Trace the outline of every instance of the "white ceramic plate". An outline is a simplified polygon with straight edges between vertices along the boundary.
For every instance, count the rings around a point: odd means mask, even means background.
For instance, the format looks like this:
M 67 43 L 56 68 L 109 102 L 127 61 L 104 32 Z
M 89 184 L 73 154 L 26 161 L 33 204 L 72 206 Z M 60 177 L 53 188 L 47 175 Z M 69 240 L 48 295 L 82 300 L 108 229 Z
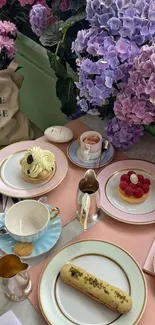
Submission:
M 50 261 L 46 267 L 41 277 L 38 292 L 39 303 L 42 313 L 48 324 L 53 325 L 107 325 L 111 324 L 118 325 L 134 325 L 138 323 L 144 311 L 147 297 L 145 280 L 141 269 L 133 258 L 121 248 L 111 243 L 93 240 L 86 240 L 72 243 L 61 249 Z M 77 290 L 63 283 L 60 278 L 59 273 L 62 266 L 69 261 L 85 269 L 114 286 L 118 287 L 126 292 L 131 294 L 133 302 L 132 310 L 127 314 L 122 316 L 117 313 L 115 313 L 103 305 L 86 296 Z
M 125 174 L 130 170 L 125 170 L 119 173 L 114 174 L 108 181 L 105 189 L 108 200 L 110 201 L 113 206 L 120 210 L 128 213 L 137 215 L 141 214 L 145 214 L 151 212 L 155 210 L 155 202 L 154 198 L 155 190 L 155 177 L 154 177 L 146 172 L 140 170 L 134 169 L 134 171 L 138 174 L 143 174 L 144 178 L 149 178 L 151 182 L 151 189 L 148 198 L 143 202 L 139 204 L 131 204 L 124 201 L 120 196 L 117 190 L 121 175 Z
M 22 180 L 20 166 L 20 159 L 23 158 L 23 157 L 26 152 L 27 151 L 22 151 L 13 155 L 7 159 L 4 163 L 1 168 L 1 177 L 4 183 L 11 187 L 16 189 L 25 190 L 34 189 L 39 187 L 46 183 L 47 183 L 47 181 L 42 183 L 36 184 L 25 182 L 23 178 Z

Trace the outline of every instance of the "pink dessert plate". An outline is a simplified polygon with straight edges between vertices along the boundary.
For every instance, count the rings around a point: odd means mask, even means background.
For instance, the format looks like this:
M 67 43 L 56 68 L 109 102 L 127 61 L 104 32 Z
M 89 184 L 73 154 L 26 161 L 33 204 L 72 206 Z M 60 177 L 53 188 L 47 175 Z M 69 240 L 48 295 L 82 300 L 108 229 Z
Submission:
M 113 218 L 119 221 L 126 223 L 138 225 L 143 225 L 148 224 L 155 223 L 155 165 L 149 162 L 141 160 L 132 160 L 128 159 L 130 160 L 126 160 L 114 163 L 105 168 L 98 174 L 97 178 L 99 182 L 100 186 L 101 200 L 101 209 L 107 214 Z M 145 178 L 149 178 L 151 182 L 149 194 L 148 198 L 144 202 L 137 204 L 131 204 L 124 201 L 120 196 L 118 192 L 118 187 L 120 180 L 121 175 L 126 173 L 130 170 L 134 170 L 137 174 L 142 174 Z
M 53 145 L 49 143 L 37 140 L 39 141 L 26 141 L 15 143 L 5 148 L 0 151 L 0 192 L 8 196 L 20 198 L 31 198 L 39 196 L 47 193 L 58 186 L 62 182 L 66 175 L 68 170 L 68 162 L 66 157 L 60 149 Z M 20 160 L 24 155 L 27 149 L 31 148 L 36 145 L 42 149 L 50 150 L 55 156 L 56 160 L 56 171 L 52 179 L 43 183 L 38 184 L 34 184 L 26 182 L 22 179 L 21 175 Z

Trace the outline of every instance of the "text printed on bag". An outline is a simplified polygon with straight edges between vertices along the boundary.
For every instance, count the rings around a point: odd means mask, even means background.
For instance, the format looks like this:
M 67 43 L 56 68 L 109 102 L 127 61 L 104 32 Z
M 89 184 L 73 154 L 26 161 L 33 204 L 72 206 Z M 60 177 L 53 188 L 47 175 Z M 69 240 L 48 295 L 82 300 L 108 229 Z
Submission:
M 0 97 L 0 104 L 6 103 L 5 102 L 5 97 Z
M 6 110 L 0 110 L 0 117 L 8 117 L 8 111 Z

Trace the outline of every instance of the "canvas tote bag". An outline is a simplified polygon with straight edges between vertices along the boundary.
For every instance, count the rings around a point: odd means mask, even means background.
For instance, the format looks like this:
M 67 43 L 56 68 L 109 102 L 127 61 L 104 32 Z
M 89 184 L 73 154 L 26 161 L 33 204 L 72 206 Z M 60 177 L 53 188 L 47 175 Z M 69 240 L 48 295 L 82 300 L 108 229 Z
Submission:
M 20 75 L 16 70 L 18 66 L 17 62 L 12 61 L 9 67 L 4 70 L 0 70 L 0 146 L 7 145 L 16 142 L 24 140 L 33 139 L 35 134 L 31 128 L 30 123 L 27 117 L 23 113 L 19 111 L 19 104 L 20 106 L 19 98 L 19 90 L 22 84 L 23 80 L 23 76 Z

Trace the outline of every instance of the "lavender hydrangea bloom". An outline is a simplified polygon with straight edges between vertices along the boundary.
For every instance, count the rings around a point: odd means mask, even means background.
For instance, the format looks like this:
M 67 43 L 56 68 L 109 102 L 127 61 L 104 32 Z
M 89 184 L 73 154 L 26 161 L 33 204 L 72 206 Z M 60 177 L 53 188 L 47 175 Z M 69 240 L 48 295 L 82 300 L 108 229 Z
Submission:
M 131 67 L 133 62 L 133 58 L 140 53 L 140 49 L 138 47 L 135 42 L 128 39 L 120 38 L 108 35 L 107 31 L 94 27 L 87 30 L 82 30 L 78 32 L 77 37 L 75 41 L 72 46 L 72 51 L 75 51 L 79 59 L 78 60 L 79 82 L 75 84 L 80 90 L 80 95 L 81 99 L 85 99 L 90 102 L 93 107 L 100 106 L 104 105 L 104 101 L 115 91 L 114 86 L 113 88 L 114 83 L 120 82 L 120 80 L 126 82 L 128 76 L 128 72 Z M 83 53 L 89 54 L 89 58 L 82 57 Z M 82 101 L 78 103 L 81 105 Z M 84 108 L 81 106 L 82 110 Z M 105 3 L 108 5 L 108 2 Z
M 151 50 L 146 46 L 143 47 L 143 54 L 139 49 L 150 41 L 154 42 L 155 36 L 155 0 L 87 0 L 86 10 L 87 12 L 87 19 L 90 23 L 91 27 L 87 30 L 78 31 L 77 37 L 72 47 L 78 58 L 77 62 L 79 79 L 76 85 L 79 90 L 79 94 L 78 103 L 82 111 L 89 113 L 97 110 L 98 106 L 103 107 L 107 99 L 111 96 L 116 96 L 116 101 L 114 107 L 114 111 L 116 115 L 116 119 L 113 124 L 109 124 L 113 129 L 117 127 L 119 132 L 115 134 L 116 138 L 112 140 L 116 147 L 126 149 L 135 142 L 142 133 L 143 129 L 142 124 L 148 124 L 155 121 L 155 73 L 154 69 L 155 65 L 155 52 Z
M 104 37 L 108 37 L 108 33 L 99 29 L 95 28 L 91 28 L 87 30 L 82 30 L 78 31 L 77 37 L 75 41 L 75 42 L 72 43 L 72 51 L 77 53 L 83 53 L 84 51 L 88 51 L 88 48 L 94 48 L 94 52 L 92 54 L 91 49 L 89 53 L 93 55 L 93 56 L 97 55 L 97 49 L 101 46 L 104 39 Z
M 76 111 L 70 115 L 68 116 L 69 115 L 65 115 L 66 119 L 70 120 L 74 120 L 79 118 L 85 115 L 86 113 L 85 112 L 81 110 L 81 107 L 77 105 Z
M 127 60 L 129 61 L 127 62 L 132 62 L 134 57 L 139 54 L 139 49 L 135 42 L 120 37 L 115 40 L 114 36 L 109 36 L 107 32 L 100 29 L 92 28 L 88 29 L 90 30 L 83 30 L 78 32 L 77 37 L 75 41 L 72 45 L 72 51 L 76 52 L 76 54 L 80 53 L 87 52 L 94 57 L 98 57 L 101 56 L 106 60 L 110 60 L 108 61 L 115 65 L 114 68 L 122 62 L 122 63 Z
M 155 9 L 154 0 L 93 0 L 87 0 L 87 9 L 86 7 L 87 14 L 87 18 L 93 27 L 94 26 L 99 28 L 105 28 L 109 31 L 111 35 L 117 35 L 134 41 L 137 45 L 141 45 L 151 40 L 153 35 L 155 34 Z
M 79 49 L 81 52 L 85 51 L 94 57 L 94 59 L 84 58 L 79 61 L 78 73 L 79 77 L 79 82 L 75 84 L 80 90 L 80 97 L 86 99 L 94 106 L 102 106 L 104 102 L 114 91 L 113 86 L 114 83 L 120 81 L 120 80 L 125 82 L 128 76 L 128 72 L 132 64 L 134 57 L 139 54 L 140 50 L 134 42 L 121 38 L 116 41 L 113 36 L 108 36 L 106 32 L 101 31 L 92 29 L 94 30 L 88 30 L 87 33 L 80 32 L 74 44 L 74 50 L 79 53 Z M 81 102 L 78 103 L 81 105 Z
M 47 27 L 48 23 L 48 15 L 49 17 L 48 11 L 46 7 L 40 4 L 37 4 L 33 6 L 30 12 L 30 21 L 31 27 L 33 31 L 37 36 L 41 36 L 43 30 Z
M 79 99 L 78 105 L 80 105 L 81 109 L 83 112 L 87 112 L 88 110 L 88 104 L 86 100 L 85 99 L 81 99 L 80 101 Z
M 117 95 L 117 99 L 114 105 L 114 111 L 116 116 L 120 119 L 126 121 L 130 124 L 134 123 L 135 124 L 142 124 L 147 125 L 151 123 L 151 122 L 155 122 L 155 45 L 151 46 L 145 45 L 141 50 L 140 56 L 134 59 L 134 64 L 132 68 L 129 72 L 130 76 L 127 84 L 123 88 L 121 92 Z
M 97 62 L 93 62 L 93 61 L 87 58 L 82 60 L 80 68 L 78 73 L 79 77 L 79 81 L 76 84 L 76 85 L 80 92 L 79 95 L 80 95 L 80 99 L 78 102 L 79 106 L 80 105 L 82 110 L 89 112 L 89 108 L 88 103 L 86 106 L 86 102 L 92 104 L 92 106 L 102 106 L 107 97 L 109 97 L 112 91 L 112 87 L 113 79 L 114 77 L 113 72 L 108 69 L 106 69 L 106 62 L 103 62 L 99 60 Z
M 120 120 L 115 117 L 114 118 L 110 120 L 107 124 L 106 128 L 107 136 L 109 140 L 117 149 L 122 150 L 126 150 L 130 148 L 133 145 L 140 140 L 140 138 L 143 134 L 144 127 L 141 125 L 134 125 L 130 126 L 127 122 L 123 121 Z

